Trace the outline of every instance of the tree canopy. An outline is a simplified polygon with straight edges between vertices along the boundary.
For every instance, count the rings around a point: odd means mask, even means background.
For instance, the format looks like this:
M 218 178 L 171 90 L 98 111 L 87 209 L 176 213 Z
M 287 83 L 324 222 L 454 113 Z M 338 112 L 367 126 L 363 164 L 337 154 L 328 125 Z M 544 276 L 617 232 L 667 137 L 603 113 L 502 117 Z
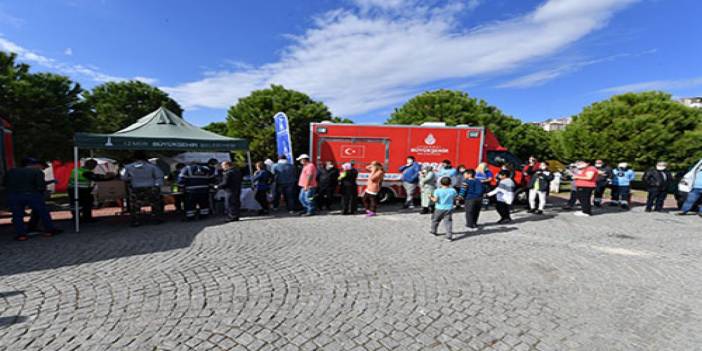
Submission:
M 335 120 L 326 105 L 312 99 L 306 94 L 296 91 L 287 89 L 279 85 L 273 85 L 269 88 L 255 91 L 248 96 L 240 99 L 229 109 L 227 118 L 228 136 L 239 137 L 248 139 L 252 155 L 255 159 L 276 158 L 275 127 L 272 119 L 277 112 L 284 112 L 288 117 L 293 151 L 297 155 L 307 152 L 309 143 L 309 123 L 314 122 L 320 122 L 326 120 Z
M 16 55 L 0 52 L 0 116 L 7 118 L 13 126 L 16 156 L 20 158 L 30 156 L 47 160 L 71 158 L 74 132 L 89 128 L 90 124 L 88 106 L 82 98 L 83 89 L 78 84 L 63 76 L 49 73 L 30 73 L 28 65 L 15 63 Z
M 554 157 L 551 147 L 550 140 L 553 135 L 539 126 L 532 124 L 522 124 L 508 131 L 506 139 L 500 139 L 501 143 L 505 146 L 515 155 L 522 160 L 527 160 L 530 156 L 534 156 L 541 160 L 548 160 Z
M 168 94 L 154 86 L 138 81 L 126 81 L 122 82 L 107 82 L 94 88 L 86 94 L 86 101 L 91 108 L 94 121 L 93 132 L 111 133 L 124 128 L 132 124 L 142 117 L 163 106 L 181 117 L 183 110 L 177 102 L 170 98 Z
M 225 122 L 213 122 L 201 128 L 203 129 L 223 136 L 227 136 L 228 134 L 227 123 Z
M 537 154 L 541 146 L 533 145 L 527 145 L 520 140 L 521 136 L 516 135 L 512 132 L 523 124 L 522 122 L 501 112 L 497 107 L 490 105 L 485 101 L 470 97 L 466 92 L 442 89 L 423 93 L 411 99 L 401 107 L 395 110 L 386 122 L 388 124 L 402 124 L 417 125 L 427 122 L 445 122 L 449 127 L 462 124 L 486 127 L 494 133 L 503 145 L 521 157 L 527 156 L 533 152 Z M 544 135 L 535 131 L 535 129 L 523 126 L 520 131 L 528 131 L 531 139 L 541 140 Z
M 659 160 L 667 161 L 677 168 L 684 168 L 702 157 L 702 110 L 688 107 L 673 100 L 670 94 L 659 92 L 644 92 L 642 93 L 631 93 L 615 96 L 607 100 L 595 103 L 585 108 L 562 133 L 557 135 L 552 144 L 558 157 L 567 161 L 578 159 L 590 160 L 600 158 L 613 162 L 630 162 L 636 167 L 648 167 L 653 165 Z

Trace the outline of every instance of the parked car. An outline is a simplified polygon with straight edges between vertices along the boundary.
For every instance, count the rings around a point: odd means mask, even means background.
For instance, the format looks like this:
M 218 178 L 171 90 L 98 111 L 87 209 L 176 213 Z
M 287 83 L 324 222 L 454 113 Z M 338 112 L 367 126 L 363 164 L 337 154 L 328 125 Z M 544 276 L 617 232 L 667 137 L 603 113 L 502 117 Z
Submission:
M 697 174 L 702 168 L 702 160 L 700 160 L 686 172 L 681 172 L 676 175 L 677 185 L 677 190 L 675 196 L 679 210 L 686 200 L 688 194 L 692 189 Z M 700 198 L 693 207 L 692 211 L 697 211 L 698 206 L 702 205 L 702 198 Z

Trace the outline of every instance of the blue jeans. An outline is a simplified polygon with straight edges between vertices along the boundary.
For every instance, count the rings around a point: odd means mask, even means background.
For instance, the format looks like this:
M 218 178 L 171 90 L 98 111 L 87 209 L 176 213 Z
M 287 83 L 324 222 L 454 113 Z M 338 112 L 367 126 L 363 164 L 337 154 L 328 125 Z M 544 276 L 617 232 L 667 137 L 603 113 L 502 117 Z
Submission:
M 630 193 L 630 186 L 626 185 L 628 186 L 614 186 L 612 190 L 612 201 L 623 205 L 628 203 L 628 201 Z
M 681 209 L 683 213 L 687 213 L 691 210 L 693 206 L 702 195 L 702 188 L 693 188 L 688 194 L 686 200 Z M 702 214 L 702 206 L 700 206 L 699 211 L 700 214 Z
M 306 191 L 303 189 L 300 190 L 299 200 L 305 210 L 306 213 L 310 214 L 314 214 L 315 210 L 315 202 L 314 198 L 317 190 L 316 188 L 310 188 Z
M 44 197 L 42 193 L 14 193 L 10 192 L 8 195 L 8 204 L 12 214 L 12 220 L 15 230 L 17 236 L 26 235 L 27 233 L 27 228 L 24 223 L 25 208 L 28 207 L 32 210 L 32 212 L 37 214 L 44 225 L 45 230 L 52 231 L 55 229 L 49 212 L 44 201 Z

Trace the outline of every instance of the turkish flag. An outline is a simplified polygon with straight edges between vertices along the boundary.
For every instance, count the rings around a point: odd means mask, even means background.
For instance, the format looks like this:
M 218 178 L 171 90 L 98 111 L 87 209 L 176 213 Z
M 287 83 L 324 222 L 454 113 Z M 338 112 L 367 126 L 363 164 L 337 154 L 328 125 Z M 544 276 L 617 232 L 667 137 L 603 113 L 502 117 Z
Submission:
M 340 152 L 341 157 L 346 158 L 360 158 L 364 157 L 365 151 L 365 146 L 363 145 L 341 145 Z

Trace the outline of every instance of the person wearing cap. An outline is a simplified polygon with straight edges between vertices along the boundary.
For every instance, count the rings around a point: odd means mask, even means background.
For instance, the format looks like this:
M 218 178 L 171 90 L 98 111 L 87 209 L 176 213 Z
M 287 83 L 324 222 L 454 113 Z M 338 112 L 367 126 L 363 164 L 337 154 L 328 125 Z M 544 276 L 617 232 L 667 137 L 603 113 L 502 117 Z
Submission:
M 354 168 L 352 164 L 347 162 L 342 165 L 342 170 L 339 175 L 339 182 L 341 186 L 342 198 L 342 215 L 352 215 L 356 213 L 358 192 L 357 181 L 358 171 Z
M 302 154 L 297 159 L 303 167 L 298 180 L 298 186 L 301 188 L 299 196 L 299 200 L 304 209 L 303 216 L 311 216 L 315 214 L 315 197 L 318 185 L 317 180 L 317 168 L 310 160 L 309 156 L 306 154 Z
M 16 235 L 15 239 L 19 241 L 24 241 L 28 239 L 26 225 L 24 224 L 25 208 L 28 207 L 39 216 L 46 230 L 43 236 L 52 236 L 61 232 L 55 228 L 44 199 L 44 194 L 46 190 L 46 184 L 40 162 L 33 158 L 25 158 L 22 163 L 23 167 L 10 169 L 6 174 L 3 180 L 3 185 L 7 190 L 7 202 L 12 213 L 12 222 L 15 228 Z
M 618 205 L 625 210 L 629 208 L 630 186 L 631 182 L 635 177 L 635 173 L 626 162 L 621 162 L 616 169 L 613 170 L 612 183 L 612 198 L 610 204 L 612 206 L 616 206 Z

